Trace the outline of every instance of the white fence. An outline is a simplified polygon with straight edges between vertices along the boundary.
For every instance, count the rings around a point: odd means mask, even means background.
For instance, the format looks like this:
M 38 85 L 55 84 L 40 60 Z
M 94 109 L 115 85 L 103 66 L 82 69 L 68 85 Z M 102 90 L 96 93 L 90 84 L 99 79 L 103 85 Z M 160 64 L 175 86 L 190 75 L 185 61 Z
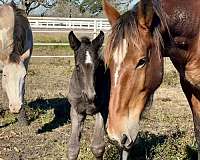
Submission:
M 101 18 L 69 18 L 51 17 L 28 17 L 33 32 L 38 33 L 52 33 L 57 32 L 55 33 L 64 32 L 68 32 L 72 30 L 77 32 L 80 33 L 89 34 L 93 34 L 93 37 L 96 37 L 97 33 L 101 30 L 105 32 L 107 32 L 110 28 L 111 27 L 107 19 Z M 67 46 L 70 44 L 68 43 L 34 43 L 35 46 Z M 40 58 L 42 57 L 47 58 L 69 58 L 74 56 L 33 56 L 31 57 Z
M 107 19 L 101 18 L 69 18 L 51 17 L 29 17 L 29 21 L 31 26 L 33 30 L 33 32 L 66 32 L 72 30 L 87 33 L 92 33 L 96 34 L 99 30 L 103 30 L 105 32 L 109 30 L 110 29 L 110 25 Z

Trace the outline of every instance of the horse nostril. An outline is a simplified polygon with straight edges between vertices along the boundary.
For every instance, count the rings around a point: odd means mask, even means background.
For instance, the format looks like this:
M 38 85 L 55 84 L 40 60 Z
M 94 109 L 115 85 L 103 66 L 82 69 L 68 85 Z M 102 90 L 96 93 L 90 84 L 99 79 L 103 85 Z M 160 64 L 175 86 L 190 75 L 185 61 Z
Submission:
M 125 134 L 123 134 L 121 140 L 121 144 L 124 145 L 125 145 L 126 142 L 128 138 Z
M 85 101 L 91 103 L 93 103 L 96 97 L 96 93 L 95 92 L 91 92 L 87 91 L 89 92 L 82 91 L 82 96 Z
M 131 139 L 125 134 L 123 134 L 121 138 L 121 143 L 122 147 L 126 150 L 129 150 L 132 146 L 133 142 L 132 139 Z
M 96 95 L 97 94 L 93 93 L 88 97 L 90 103 L 92 103 L 95 99 Z
M 94 100 L 96 96 L 96 93 L 95 92 L 91 94 L 91 99 Z
M 82 96 L 85 101 L 88 101 L 87 95 L 83 90 L 82 92 Z

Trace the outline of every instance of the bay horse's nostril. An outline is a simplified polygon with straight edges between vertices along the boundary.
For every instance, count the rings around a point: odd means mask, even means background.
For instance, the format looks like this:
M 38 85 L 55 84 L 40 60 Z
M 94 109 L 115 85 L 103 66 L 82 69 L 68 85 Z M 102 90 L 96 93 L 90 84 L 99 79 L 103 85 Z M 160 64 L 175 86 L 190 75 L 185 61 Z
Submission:
M 121 141 L 121 146 L 122 146 L 124 150 L 129 150 L 132 146 L 133 142 L 131 138 L 130 138 L 125 134 L 123 134 L 120 141 Z
M 125 145 L 126 142 L 128 138 L 124 133 L 121 139 L 121 144 L 124 145 Z

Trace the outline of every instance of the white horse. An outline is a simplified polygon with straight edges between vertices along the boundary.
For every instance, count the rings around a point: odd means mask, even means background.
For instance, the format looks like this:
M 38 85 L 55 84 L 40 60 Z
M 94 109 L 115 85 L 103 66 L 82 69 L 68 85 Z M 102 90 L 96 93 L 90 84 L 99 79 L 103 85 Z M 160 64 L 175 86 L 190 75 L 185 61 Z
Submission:
M 22 10 L 17 8 L 15 5 L 11 4 L 12 5 L 4 5 L 0 6 L 0 68 L 2 71 L 2 89 L 6 92 L 9 102 L 9 108 L 11 113 L 20 113 L 23 109 L 23 105 L 25 89 L 25 80 L 27 72 L 28 64 L 32 53 L 33 43 L 32 33 L 27 17 L 26 13 Z

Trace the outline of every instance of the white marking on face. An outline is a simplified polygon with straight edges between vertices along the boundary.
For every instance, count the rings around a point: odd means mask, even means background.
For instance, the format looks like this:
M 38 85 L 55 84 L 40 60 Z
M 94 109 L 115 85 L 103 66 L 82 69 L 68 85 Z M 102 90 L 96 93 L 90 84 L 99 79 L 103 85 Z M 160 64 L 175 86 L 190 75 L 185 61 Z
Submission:
M 26 74 L 26 70 L 24 65 L 21 61 L 20 64 L 10 64 L 6 65 L 3 69 L 2 86 L 6 93 L 9 100 L 9 107 L 11 112 L 14 113 L 18 113 L 20 109 L 23 102 L 24 88 L 24 79 Z
M 89 52 L 90 51 L 86 51 L 86 56 L 85 63 L 88 64 L 92 64 L 92 58 Z
M 124 60 L 127 53 L 127 49 L 128 45 L 126 39 L 123 39 L 123 40 L 122 44 L 118 47 L 116 49 L 113 55 L 113 59 L 115 63 L 116 66 L 115 71 L 114 77 L 115 81 L 115 86 L 117 85 L 118 77 L 119 79 L 119 74 L 121 67 L 121 65 Z

